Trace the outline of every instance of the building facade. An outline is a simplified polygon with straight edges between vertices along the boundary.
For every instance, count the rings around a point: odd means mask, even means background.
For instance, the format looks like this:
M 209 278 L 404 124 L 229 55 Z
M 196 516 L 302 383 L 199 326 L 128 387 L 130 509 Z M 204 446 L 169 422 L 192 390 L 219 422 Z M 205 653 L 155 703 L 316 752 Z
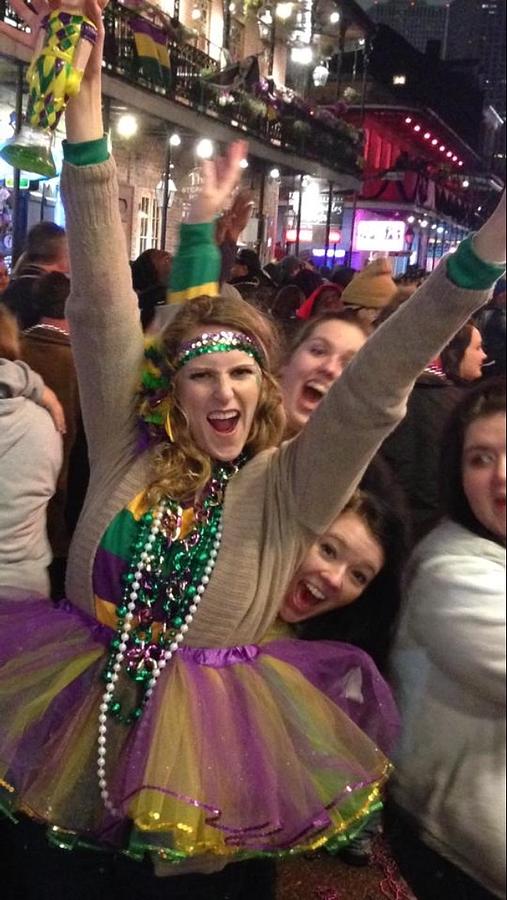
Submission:
M 425 52 L 429 40 L 440 43 L 442 56 L 445 56 L 448 27 L 448 6 L 435 6 L 423 0 L 389 0 L 385 2 L 378 0 L 369 7 L 368 12 L 372 20 L 377 23 L 386 25 L 399 33 L 410 43 L 421 52 Z
M 484 90 L 486 103 L 491 105 L 505 118 L 506 108 L 506 0 L 452 0 L 449 11 L 449 31 L 447 53 L 448 59 L 476 60 L 480 61 L 482 85 Z

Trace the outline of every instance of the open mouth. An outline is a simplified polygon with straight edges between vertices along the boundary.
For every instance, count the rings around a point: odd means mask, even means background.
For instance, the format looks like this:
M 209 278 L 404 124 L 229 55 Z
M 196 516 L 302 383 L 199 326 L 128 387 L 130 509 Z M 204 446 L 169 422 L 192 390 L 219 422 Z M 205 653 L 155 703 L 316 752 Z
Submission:
M 232 411 L 228 412 L 213 412 L 206 418 L 211 427 L 219 434 L 229 435 L 233 433 L 239 423 L 240 415 L 237 411 Z
M 302 397 L 304 402 L 309 405 L 314 406 L 318 405 L 326 394 L 327 393 L 327 389 L 318 383 L 310 381 L 303 386 L 302 393 Z
M 304 614 L 309 612 L 326 600 L 326 596 L 317 588 L 313 585 L 305 581 L 301 581 L 297 585 L 290 598 L 290 604 L 297 613 Z

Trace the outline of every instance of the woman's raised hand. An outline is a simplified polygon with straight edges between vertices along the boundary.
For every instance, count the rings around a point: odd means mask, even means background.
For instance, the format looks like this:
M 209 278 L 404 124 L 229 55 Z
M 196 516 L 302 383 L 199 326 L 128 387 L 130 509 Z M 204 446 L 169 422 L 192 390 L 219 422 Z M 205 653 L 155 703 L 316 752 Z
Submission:
M 17 31 L 16 36 L 17 42 L 22 43 L 33 49 L 37 39 L 41 19 L 50 12 L 50 6 L 43 0 L 32 0 L 30 7 L 22 0 L 10 0 L 10 5 L 18 17 L 30 28 L 30 32 L 25 32 Z
M 201 187 L 192 202 L 187 221 L 193 224 L 209 222 L 222 212 L 239 180 L 241 173 L 241 162 L 247 152 L 247 143 L 243 141 L 237 141 L 230 145 L 225 156 L 217 159 L 203 161 L 202 166 L 203 181 Z
M 505 190 L 495 210 L 486 222 L 477 233 L 474 238 L 474 248 L 479 257 L 486 262 L 503 264 L 506 260 L 506 194 Z
M 102 137 L 103 131 L 101 105 L 101 75 L 104 39 L 104 30 L 102 13 L 109 0 L 63 0 L 57 5 L 53 4 L 49 5 L 45 0 L 31 0 L 31 8 L 22 0 L 12 0 L 11 5 L 16 13 L 30 28 L 30 33 L 19 32 L 16 38 L 32 49 L 36 46 L 41 20 L 51 11 L 59 7 L 69 12 L 86 15 L 94 24 L 97 30 L 97 38 L 92 50 L 81 84 L 79 93 L 69 101 L 65 114 L 67 137 L 71 142 L 87 141 Z

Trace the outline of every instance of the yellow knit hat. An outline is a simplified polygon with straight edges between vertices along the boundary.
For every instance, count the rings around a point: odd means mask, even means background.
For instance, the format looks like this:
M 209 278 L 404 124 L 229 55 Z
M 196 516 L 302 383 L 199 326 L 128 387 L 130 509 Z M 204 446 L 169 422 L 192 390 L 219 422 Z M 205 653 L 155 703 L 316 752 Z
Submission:
M 347 304 L 368 308 L 379 309 L 387 305 L 395 294 L 397 287 L 392 277 L 392 268 L 390 259 L 385 257 L 374 260 L 355 276 L 342 293 L 341 300 Z

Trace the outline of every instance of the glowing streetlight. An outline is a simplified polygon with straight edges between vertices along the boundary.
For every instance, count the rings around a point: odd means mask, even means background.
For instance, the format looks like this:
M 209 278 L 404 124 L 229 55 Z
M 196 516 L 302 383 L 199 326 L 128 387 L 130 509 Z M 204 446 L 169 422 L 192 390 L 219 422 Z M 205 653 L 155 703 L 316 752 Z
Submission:
M 138 122 L 136 117 L 131 114 L 123 114 L 118 120 L 116 127 L 117 133 L 122 137 L 127 139 L 132 137 L 138 132 Z
M 206 138 L 204 138 L 197 144 L 196 149 L 196 154 L 199 158 L 204 159 L 210 159 L 213 155 L 214 151 L 214 147 L 212 141 Z

